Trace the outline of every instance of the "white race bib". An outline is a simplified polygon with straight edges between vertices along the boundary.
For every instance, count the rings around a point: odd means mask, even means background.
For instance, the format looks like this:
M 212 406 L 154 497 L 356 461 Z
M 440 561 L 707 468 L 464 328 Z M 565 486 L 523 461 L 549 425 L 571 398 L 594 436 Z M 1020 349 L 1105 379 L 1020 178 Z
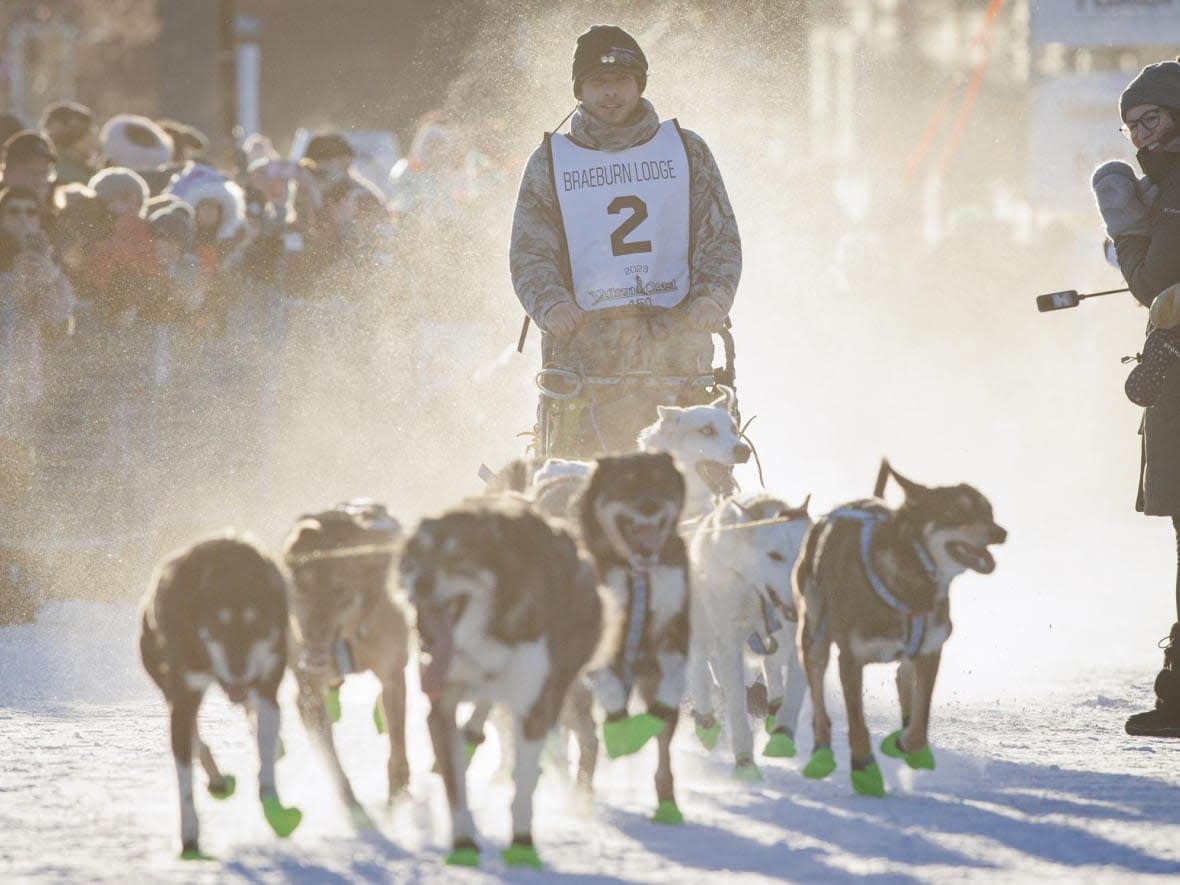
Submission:
M 581 147 L 562 134 L 548 136 L 551 165 L 565 234 L 574 294 L 578 306 L 586 311 L 638 304 L 672 308 L 685 298 L 690 287 L 689 216 L 690 175 L 687 152 L 676 120 L 662 122 L 652 140 L 615 153 Z

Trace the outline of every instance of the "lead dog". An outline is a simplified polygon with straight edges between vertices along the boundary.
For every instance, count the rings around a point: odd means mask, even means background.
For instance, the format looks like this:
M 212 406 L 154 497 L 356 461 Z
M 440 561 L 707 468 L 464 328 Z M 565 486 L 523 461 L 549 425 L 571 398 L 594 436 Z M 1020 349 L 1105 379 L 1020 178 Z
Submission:
M 179 788 L 182 859 L 202 858 L 198 844 L 199 828 L 193 797 L 192 758 L 198 754 L 209 778 L 208 789 L 215 798 L 225 798 L 234 791 L 235 778 L 221 773 L 197 731 L 197 714 L 205 692 L 215 681 L 233 703 L 246 705 L 254 716 L 260 765 L 259 792 L 266 820 L 280 837 L 288 836 L 298 825 L 302 815 L 297 809 L 282 807 L 275 785 L 275 765 L 280 723 L 276 693 L 285 670 L 287 610 L 283 577 L 273 562 L 253 545 L 230 536 L 201 542 L 168 558 L 160 565 L 142 604 L 139 645 L 144 668 L 163 694 L 169 710 L 171 741 Z
M 803 774 L 811 778 L 826 778 L 836 767 L 831 748 L 831 724 L 824 701 L 824 678 L 833 642 L 838 648 L 840 677 L 847 709 L 853 787 L 861 795 L 884 796 L 883 778 L 873 756 L 863 710 L 862 679 L 865 664 L 901 660 L 896 679 L 904 728 L 887 736 L 880 746 L 884 754 L 904 759 L 911 768 L 934 768 L 934 757 L 928 745 L 930 704 L 943 644 L 950 635 L 949 590 L 951 579 L 967 570 L 989 575 L 996 563 L 987 546 L 1004 542 L 1007 533 L 994 520 L 989 500 L 969 485 L 929 488 L 904 478 L 883 461 L 877 492 L 882 493 L 887 476 L 892 475 L 904 491 L 904 502 L 894 511 L 877 498 L 849 503 L 817 521 L 809 533 L 794 574 L 795 602 L 800 614 L 799 641 L 814 710 L 814 749 Z
M 636 752 L 650 737 L 658 737 L 658 764 L 655 781 L 658 805 L 653 820 L 662 823 L 684 822 L 675 799 L 670 747 L 677 723 L 679 705 L 684 695 L 690 631 L 690 584 L 686 548 L 677 531 L 684 505 L 685 479 L 668 453 L 639 453 L 598 459 L 580 500 L 580 533 L 582 543 L 594 561 L 600 583 L 626 618 L 623 637 L 611 665 L 590 673 L 590 683 L 606 715 L 603 731 L 608 754 L 612 758 Z M 579 773 L 593 772 L 593 746 L 583 741 Z M 647 709 L 644 714 L 628 715 L 628 703 L 633 689 Z M 580 705 L 582 724 L 574 732 L 584 734 L 589 704 Z
M 360 824 L 369 823 L 342 768 L 333 740 L 332 722 L 339 718 L 339 686 L 349 674 L 370 671 L 381 681 L 382 691 L 373 715 L 380 729 L 387 728 L 390 748 L 387 769 L 389 801 L 408 786 L 409 772 L 405 742 L 406 698 L 405 670 L 408 659 L 409 629 L 402 609 L 394 603 L 388 591 L 394 544 L 401 540 L 401 527 L 380 504 L 365 499 L 346 502 L 325 511 L 299 517 L 284 547 L 284 560 L 292 576 L 289 601 L 292 615 L 291 655 L 298 688 L 298 708 L 313 745 L 327 765 L 340 798 Z
M 421 685 L 431 703 L 428 725 L 439 771 L 443 778 L 452 814 L 453 849 L 446 861 L 453 865 L 478 865 L 479 854 L 465 787 L 467 757 L 456 719 L 456 705 L 465 701 L 484 707 L 500 703 L 512 718 L 515 797 L 512 804 L 513 840 L 502 856 L 509 865 L 541 866 L 532 841 L 532 801 L 544 739 L 556 722 L 572 681 L 598 657 L 606 661 L 613 652 L 610 629 L 604 629 L 604 609 L 590 564 L 581 559 L 573 539 L 518 502 L 472 504 L 423 521 L 409 539 L 399 562 L 399 577 L 409 605 L 414 609 L 421 648 Z
M 704 518 L 691 539 L 690 556 L 693 567 L 692 648 L 690 656 L 690 681 L 697 735 L 709 750 L 714 747 L 721 728 L 714 715 L 711 669 L 724 698 L 735 761 L 734 776 L 744 780 L 761 779 L 753 755 L 753 736 L 746 708 L 746 659 L 755 656 L 766 674 L 774 719 L 767 724 L 772 737 L 764 752 L 766 756 L 794 756 L 794 732 L 806 689 L 806 679 L 797 658 L 795 635 L 797 615 L 793 604 L 792 571 L 811 523 L 806 502 L 798 509 L 773 496 L 759 495 L 724 502 Z

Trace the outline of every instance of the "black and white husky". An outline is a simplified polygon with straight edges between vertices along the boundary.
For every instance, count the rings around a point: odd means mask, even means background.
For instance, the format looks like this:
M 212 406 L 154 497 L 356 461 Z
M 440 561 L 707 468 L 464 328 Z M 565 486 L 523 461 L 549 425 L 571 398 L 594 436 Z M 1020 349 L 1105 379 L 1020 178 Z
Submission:
M 598 459 L 580 499 L 580 532 L 582 544 L 595 562 L 600 584 L 626 619 L 622 638 L 611 664 L 589 674 L 595 696 L 607 715 L 603 730 L 608 756 L 615 757 L 635 752 L 651 737 L 658 737 L 659 760 L 655 780 L 658 804 L 654 821 L 674 824 L 684 821 L 675 799 L 670 747 L 685 687 L 690 635 L 690 586 L 687 552 L 677 530 L 685 502 L 685 479 L 668 453 L 639 453 Z M 628 705 L 633 689 L 646 706 L 646 712 L 628 716 Z
M 755 657 L 765 674 L 774 718 L 766 723 L 772 739 L 763 752 L 768 756 L 793 756 L 796 724 L 807 689 L 806 677 L 798 660 L 795 639 L 797 617 L 793 603 L 792 571 L 811 523 L 806 502 L 798 509 L 769 494 L 728 500 L 704 518 L 689 544 L 693 569 L 693 623 L 690 683 L 697 734 L 706 747 L 712 750 L 720 731 L 714 715 L 711 669 L 724 698 L 735 762 L 734 776 L 747 781 L 761 777 L 753 758 L 753 737 L 746 708 L 746 660 Z
M 339 718 L 339 686 L 350 673 L 370 671 L 380 680 L 383 689 L 373 715 L 379 729 L 387 728 L 390 746 L 387 773 L 390 800 L 408 786 L 409 772 L 405 743 L 406 689 L 405 669 L 408 661 L 409 630 L 403 610 L 392 601 L 388 586 L 395 544 L 401 537 L 401 527 L 382 505 L 365 498 L 342 503 L 332 509 L 299 517 L 284 546 L 284 560 L 292 576 L 290 603 L 292 614 L 292 666 L 299 690 L 298 707 L 313 744 L 327 764 L 340 797 L 359 824 L 369 823 L 343 770 L 333 741 L 332 722 Z
M 519 502 L 473 504 L 421 522 L 405 546 L 399 562 L 400 583 L 414 612 L 421 649 L 420 674 L 422 688 L 431 704 L 428 723 L 438 769 L 444 780 L 452 815 L 453 849 L 446 862 L 458 865 L 478 865 L 479 853 L 465 787 L 467 756 L 455 713 L 459 702 L 503 706 L 512 718 L 515 797 L 512 804 L 513 842 L 502 854 L 509 865 L 540 866 L 532 838 L 532 801 L 545 737 L 557 721 L 571 684 L 597 657 L 610 658 L 609 630 L 604 629 L 604 607 L 591 565 L 580 558 L 574 539 Z
M 284 579 L 273 561 L 252 544 L 229 536 L 204 541 L 167 558 L 159 567 L 142 605 L 140 650 L 145 670 L 163 693 L 170 715 L 171 742 L 179 788 L 182 858 L 201 858 L 198 843 L 199 827 L 194 805 L 192 759 L 198 754 L 209 778 L 208 789 L 216 798 L 225 798 L 234 791 L 234 778 L 219 771 L 209 749 L 200 741 L 196 717 L 205 691 L 216 682 L 232 702 L 246 705 L 255 720 L 260 769 L 259 790 L 265 817 L 278 836 L 288 836 L 300 822 L 301 812 L 281 805 L 275 787 L 275 765 L 281 717 L 275 696 L 286 665 L 287 608 Z

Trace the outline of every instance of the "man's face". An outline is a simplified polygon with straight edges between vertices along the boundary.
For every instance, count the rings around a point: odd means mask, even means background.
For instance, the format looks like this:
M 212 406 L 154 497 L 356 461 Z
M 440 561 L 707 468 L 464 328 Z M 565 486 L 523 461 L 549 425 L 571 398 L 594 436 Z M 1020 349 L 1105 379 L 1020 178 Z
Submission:
M 627 122 L 632 116 L 639 104 L 641 94 L 638 81 L 634 75 L 624 72 L 603 71 L 584 78 L 581 82 L 581 101 L 584 107 L 598 119 L 610 125 L 619 126 Z
M 24 160 L 7 163 L 4 167 L 3 177 L 6 184 L 13 187 L 20 187 L 34 191 L 43 201 L 47 198 L 55 170 L 54 162 L 40 158 L 31 158 Z
M 31 201 L 14 198 L 7 203 L 0 218 L 0 228 L 17 240 L 23 242 L 27 236 L 40 229 L 40 218 L 38 206 Z

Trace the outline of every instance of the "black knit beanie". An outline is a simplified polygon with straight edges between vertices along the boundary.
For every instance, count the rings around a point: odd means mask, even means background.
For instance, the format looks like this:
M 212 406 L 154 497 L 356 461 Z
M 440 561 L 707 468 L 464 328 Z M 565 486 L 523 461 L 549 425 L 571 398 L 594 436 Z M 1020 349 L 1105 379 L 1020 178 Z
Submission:
M 595 25 L 578 37 L 572 65 L 573 88 L 575 96 L 580 99 L 581 80 L 593 74 L 609 70 L 630 73 L 636 77 L 641 94 L 646 86 L 648 67 L 647 60 L 635 39 L 621 28 L 611 25 Z
M 1122 94 L 1120 100 L 1120 117 L 1125 120 L 1128 110 L 1138 105 L 1148 104 L 1171 108 L 1180 108 L 1180 63 L 1173 61 L 1164 61 L 1145 67 Z

